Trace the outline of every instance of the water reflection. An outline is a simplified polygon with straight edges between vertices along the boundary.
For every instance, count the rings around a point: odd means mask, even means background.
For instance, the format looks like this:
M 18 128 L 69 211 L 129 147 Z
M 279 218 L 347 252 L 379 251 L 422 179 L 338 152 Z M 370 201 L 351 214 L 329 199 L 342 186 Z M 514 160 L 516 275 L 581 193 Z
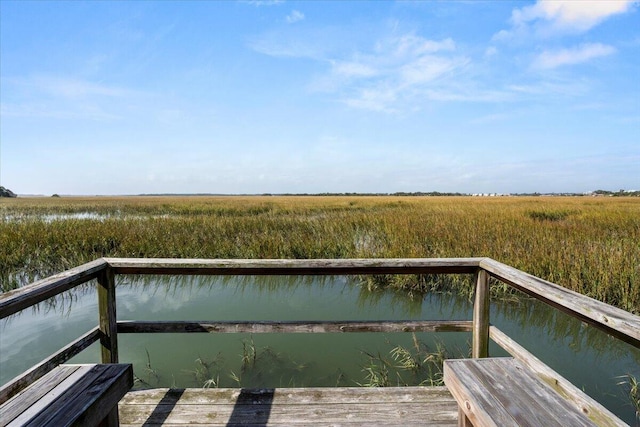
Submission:
M 433 367 L 411 365 L 428 355 L 461 357 L 468 354 L 470 337 L 468 333 L 400 333 L 394 334 L 350 333 L 345 334 L 123 334 L 119 336 L 121 361 L 134 363 L 138 387 L 168 387 L 235 386 L 256 387 L 361 385 L 385 382 L 389 385 L 418 384 L 437 374 Z M 117 276 L 117 307 L 119 320 L 467 320 L 472 317 L 472 300 L 447 292 L 408 296 L 405 292 L 380 289 L 370 290 L 360 285 L 358 277 L 332 276 Z M 640 378 L 640 351 L 539 302 L 523 296 L 519 298 L 493 299 L 491 310 L 491 322 L 630 424 L 634 422 L 633 408 L 628 405 L 619 377 L 628 374 Z M 90 329 L 97 324 L 97 297 L 93 282 L 2 321 L 0 325 L 0 382 L 4 383 Z M 73 362 L 98 362 L 99 354 L 96 345 L 75 358 Z M 492 345 L 492 354 L 501 355 Z

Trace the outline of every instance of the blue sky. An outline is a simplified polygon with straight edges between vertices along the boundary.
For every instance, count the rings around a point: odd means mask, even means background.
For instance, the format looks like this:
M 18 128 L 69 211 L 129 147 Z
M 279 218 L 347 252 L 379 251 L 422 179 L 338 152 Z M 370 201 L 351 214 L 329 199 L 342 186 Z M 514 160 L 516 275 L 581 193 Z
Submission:
M 561 1 L 297 2 L 283 1 L 191 2 L 102 2 L 6 1 L 0 2 L 0 184 L 20 194 L 254 193 L 444 191 L 477 192 L 580 192 L 598 189 L 640 189 L 640 4 L 627 1 Z

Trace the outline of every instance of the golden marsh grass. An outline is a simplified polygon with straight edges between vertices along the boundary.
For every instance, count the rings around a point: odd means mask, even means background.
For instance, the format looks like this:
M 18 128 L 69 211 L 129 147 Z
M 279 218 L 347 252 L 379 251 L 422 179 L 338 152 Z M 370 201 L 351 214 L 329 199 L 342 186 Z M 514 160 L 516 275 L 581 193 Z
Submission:
M 4 291 L 36 279 L 100 257 L 250 258 L 441 257 L 466 257 L 487 256 L 558 284 L 637 314 L 640 310 L 640 198 L 596 197 L 494 197 L 296 196 L 201 196 L 197 197 L 135 197 L 33 198 L 4 199 L 0 200 L 0 279 Z M 399 278 L 391 284 L 412 289 L 426 284 L 414 283 L 418 278 Z

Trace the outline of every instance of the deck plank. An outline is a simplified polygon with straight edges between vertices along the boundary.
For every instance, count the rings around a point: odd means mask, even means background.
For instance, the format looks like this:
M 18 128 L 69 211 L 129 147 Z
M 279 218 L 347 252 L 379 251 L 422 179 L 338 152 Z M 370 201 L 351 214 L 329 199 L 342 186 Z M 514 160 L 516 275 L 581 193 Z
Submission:
M 302 424 L 325 425 L 418 425 L 455 426 L 457 422 L 457 404 L 445 387 L 395 387 L 391 388 L 353 388 L 241 389 L 159 389 L 129 392 L 119 404 L 121 426 L 178 425 L 255 425 L 266 426 Z
M 454 422 L 448 421 L 444 422 L 430 421 L 410 422 L 405 421 L 398 423 L 379 423 L 385 427 L 411 427 L 412 425 L 416 425 L 434 427 L 449 427 L 458 425 Z M 370 427 L 378 424 L 369 420 L 364 422 L 334 423 L 316 422 L 312 423 L 314 427 L 338 427 L 342 426 L 355 427 Z M 202 427 L 219 427 L 223 426 L 228 427 L 265 427 L 265 424 L 261 423 L 243 424 L 231 424 L 227 423 L 219 424 L 209 424 L 199 423 L 195 426 Z M 149 423 L 145 423 L 143 427 L 184 427 L 186 424 L 177 424 L 165 423 L 159 424 Z M 122 424 L 121 422 L 120 427 L 137 427 L 141 424 Z M 270 423 L 266 426 L 274 426 L 275 424 Z
M 37 387 L 35 386 L 27 388 L 8 401 L 0 410 L 0 426 L 3 427 L 14 421 L 20 423 L 31 418 L 33 415 L 37 414 L 37 410 L 30 410 L 31 407 L 43 404 L 42 399 L 49 393 L 53 391 L 52 396 L 58 395 L 69 386 L 64 384 L 72 384 L 76 379 L 83 375 L 82 371 L 73 376 L 71 375 L 79 369 L 79 366 L 64 366 L 50 372 L 42 378 Z
M 596 426 L 583 412 L 577 411 L 575 407 L 542 382 L 513 358 L 488 358 L 482 359 L 446 360 L 444 368 L 444 378 L 447 385 L 460 404 L 466 415 L 474 425 L 491 426 L 508 426 L 535 427 L 539 426 L 558 427 L 573 426 L 577 427 Z
M 0 426 L 42 426 L 98 425 L 116 406 L 119 400 L 133 386 L 133 371 L 131 365 L 103 364 L 104 365 L 86 364 L 82 365 L 61 365 L 7 402 L 1 409 Z

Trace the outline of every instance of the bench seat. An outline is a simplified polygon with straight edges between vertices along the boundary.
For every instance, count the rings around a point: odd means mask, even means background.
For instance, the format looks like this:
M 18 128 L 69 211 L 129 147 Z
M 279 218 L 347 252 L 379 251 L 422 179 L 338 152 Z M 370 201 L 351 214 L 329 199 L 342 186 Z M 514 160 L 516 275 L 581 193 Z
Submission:
M 542 381 L 518 361 L 512 358 L 486 358 L 478 359 L 445 360 L 444 365 L 444 382 L 459 404 L 459 426 L 509 426 L 584 427 L 596 425 L 589 418 Z
M 101 425 L 118 426 L 118 401 L 133 387 L 133 372 L 131 364 L 89 364 L 85 365 L 60 365 L 0 406 L 0 427 L 27 426 L 90 426 Z

